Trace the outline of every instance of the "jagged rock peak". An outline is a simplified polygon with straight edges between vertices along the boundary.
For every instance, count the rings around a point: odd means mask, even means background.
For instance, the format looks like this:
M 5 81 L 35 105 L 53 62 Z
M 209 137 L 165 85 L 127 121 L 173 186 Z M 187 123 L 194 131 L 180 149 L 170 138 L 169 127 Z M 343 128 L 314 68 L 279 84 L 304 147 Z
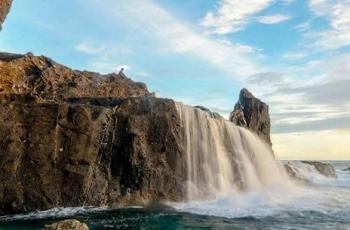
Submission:
M 240 92 L 239 99 L 237 103 L 235 104 L 234 109 L 231 113 L 229 119 L 237 125 L 239 126 L 248 128 L 259 135 L 260 137 L 270 145 L 272 145 L 270 135 L 270 130 L 271 126 L 268 105 L 257 98 L 249 91 L 244 87 Z
M 1 0 L 0 3 L 0 32 L 2 28 L 2 23 L 3 23 L 6 17 L 9 12 L 12 2 L 12 0 Z

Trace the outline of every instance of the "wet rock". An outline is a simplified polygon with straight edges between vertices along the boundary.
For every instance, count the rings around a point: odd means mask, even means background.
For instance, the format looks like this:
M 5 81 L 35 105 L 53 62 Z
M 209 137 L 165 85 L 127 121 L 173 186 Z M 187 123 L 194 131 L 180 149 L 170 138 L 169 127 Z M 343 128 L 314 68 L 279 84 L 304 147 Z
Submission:
M 331 164 L 322 162 L 314 161 L 302 161 L 302 163 L 307 164 L 314 166 L 317 171 L 321 174 L 327 177 L 331 177 L 336 178 L 337 176 L 334 168 Z
M 89 230 L 88 226 L 84 223 L 79 222 L 78 220 L 72 219 L 66 219 L 68 220 L 63 220 L 49 225 L 45 225 L 44 230 Z
M 179 139 L 179 119 L 174 102 L 170 100 L 151 97 L 132 97 L 123 99 L 117 106 L 106 106 L 86 104 L 55 103 L 37 102 L 30 97 L 24 97 L 17 95 L 0 95 L 0 215 L 48 209 L 61 206 L 81 206 L 85 205 L 96 206 L 107 205 L 121 207 L 132 204 L 141 205 L 155 201 L 170 200 L 183 200 L 185 192 L 184 183 L 186 179 L 185 154 Z
M 307 178 L 301 177 L 297 172 L 293 166 L 288 163 L 283 165 L 285 166 L 284 167 L 288 175 L 293 179 L 297 181 L 302 183 L 309 184 L 310 182 Z
M 121 207 L 130 204 L 146 204 L 153 201 L 172 200 L 182 200 L 184 193 L 185 167 L 183 150 L 179 141 L 179 120 L 174 101 L 165 99 L 159 99 L 148 93 L 146 86 L 141 83 L 135 83 L 123 74 L 102 75 L 95 73 L 72 70 L 42 56 L 37 57 L 32 54 L 21 55 L 1 53 L 0 60 L 0 215 L 48 209 L 60 206 L 79 206 L 88 205 L 95 206 L 108 205 Z
M 349 171 L 350 173 L 350 167 L 342 169 L 342 171 Z
M 271 126 L 268 105 L 255 97 L 254 95 L 244 88 L 240 91 L 239 99 L 230 115 L 230 120 L 239 126 L 245 127 L 251 130 L 259 135 L 264 141 L 270 145 L 272 145 L 270 135 L 270 130 Z
M 223 117 L 218 113 L 210 111 L 209 109 L 203 106 L 194 106 L 194 108 L 196 108 L 206 112 L 213 118 L 219 119 Z
M 9 12 L 12 2 L 12 0 L 1 0 L 0 3 L 0 32 L 2 28 L 2 25 L 6 17 Z

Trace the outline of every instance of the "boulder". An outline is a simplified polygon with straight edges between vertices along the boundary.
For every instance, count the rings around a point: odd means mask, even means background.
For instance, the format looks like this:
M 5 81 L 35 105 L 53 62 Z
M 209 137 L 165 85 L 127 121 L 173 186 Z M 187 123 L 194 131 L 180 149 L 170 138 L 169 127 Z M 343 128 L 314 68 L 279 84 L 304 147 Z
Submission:
M 0 32 L 2 28 L 2 25 L 6 17 L 9 12 L 12 2 L 12 0 L 1 0 L 0 3 Z
M 247 128 L 256 133 L 267 143 L 272 146 L 270 135 L 270 130 L 271 126 L 268 105 L 255 97 L 254 95 L 244 88 L 240 91 L 239 99 L 230 115 L 229 119 L 237 125 Z
M 350 173 L 350 167 L 342 169 L 342 171 L 349 171 Z
M 307 164 L 314 166 L 317 171 L 324 176 L 329 177 L 331 177 L 336 178 L 337 176 L 334 168 L 331 164 L 322 162 L 314 161 L 302 161 L 302 163 Z
M 314 161 L 289 161 L 284 163 L 284 167 L 286 171 L 291 178 L 304 183 L 311 183 L 315 182 L 315 178 L 320 178 L 322 179 L 323 177 L 336 178 L 337 176 L 334 168 L 331 164 L 327 163 L 320 162 Z
M 285 170 L 289 176 L 290 177 L 295 180 L 299 182 L 307 184 L 311 182 L 305 177 L 300 176 L 293 166 L 288 163 L 287 163 L 283 165 Z
M 89 230 L 88 226 L 84 223 L 79 222 L 78 220 L 72 219 L 66 219 L 68 220 L 63 220 L 49 225 L 45 225 L 44 230 Z

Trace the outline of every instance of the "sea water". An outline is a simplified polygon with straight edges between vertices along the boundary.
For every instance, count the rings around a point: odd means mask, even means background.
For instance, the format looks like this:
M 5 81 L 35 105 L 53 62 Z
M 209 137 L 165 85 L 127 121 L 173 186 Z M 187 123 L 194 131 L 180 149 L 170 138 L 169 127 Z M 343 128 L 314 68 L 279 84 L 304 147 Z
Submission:
M 68 218 L 75 218 L 86 223 L 92 230 L 103 229 L 248 229 L 323 229 L 341 229 L 350 229 L 350 172 L 342 170 L 350 166 L 350 161 L 335 161 L 330 163 L 336 168 L 337 178 L 329 178 L 323 177 L 324 181 L 320 179 L 305 187 L 304 194 L 300 196 L 291 197 L 287 194 L 288 200 L 283 203 L 270 203 L 268 198 L 260 194 L 248 194 L 240 198 L 239 205 L 233 200 L 229 198 L 224 198 L 203 202 L 196 201 L 187 203 L 171 203 L 167 206 L 155 207 L 133 207 L 122 209 L 111 210 L 106 207 L 98 208 L 87 207 L 83 208 L 59 208 L 42 212 L 36 212 L 25 215 L 20 215 L 0 217 L 0 230 L 24 229 L 33 230 L 41 229 L 44 225 Z

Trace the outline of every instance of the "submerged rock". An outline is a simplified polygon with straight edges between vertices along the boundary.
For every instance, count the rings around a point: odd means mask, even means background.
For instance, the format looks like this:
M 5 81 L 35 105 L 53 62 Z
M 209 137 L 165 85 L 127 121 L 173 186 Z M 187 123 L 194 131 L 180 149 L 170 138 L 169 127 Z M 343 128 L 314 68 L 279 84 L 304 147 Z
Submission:
M 288 164 L 284 164 L 284 168 L 289 176 L 290 177 L 293 179 L 303 183 L 310 183 L 310 181 L 305 176 L 301 175 L 300 174 L 291 164 L 287 163 Z
M 327 163 L 320 162 L 314 161 L 289 161 L 283 165 L 286 171 L 290 177 L 301 182 L 307 183 L 311 183 L 315 180 L 321 180 L 325 177 L 330 178 L 336 178 L 337 176 L 334 168 L 331 164 Z
M 44 230 L 89 230 L 88 226 L 84 223 L 79 222 L 78 220 L 72 219 L 66 219 L 68 220 L 63 220 L 49 225 L 45 225 Z
M 12 0 L 1 0 L 0 3 L 0 32 L 2 28 L 2 25 L 6 17 L 9 12 L 12 2 Z
M 331 164 L 322 162 L 314 161 L 302 161 L 302 163 L 307 164 L 314 166 L 317 171 L 321 174 L 327 177 L 331 177 L 336 178 L 337 176 L 334 168 Z
M 254 95 L 244 88 L 240 91 L 239 99 L 230 115 L 230 120 L 239 126 L 245 127 L 251 130 L 259 135 L 264 141 L 270 145 L 272 145 L 270 135 L 270 130 L 271 126 L 268 105 L 255 97 Z

